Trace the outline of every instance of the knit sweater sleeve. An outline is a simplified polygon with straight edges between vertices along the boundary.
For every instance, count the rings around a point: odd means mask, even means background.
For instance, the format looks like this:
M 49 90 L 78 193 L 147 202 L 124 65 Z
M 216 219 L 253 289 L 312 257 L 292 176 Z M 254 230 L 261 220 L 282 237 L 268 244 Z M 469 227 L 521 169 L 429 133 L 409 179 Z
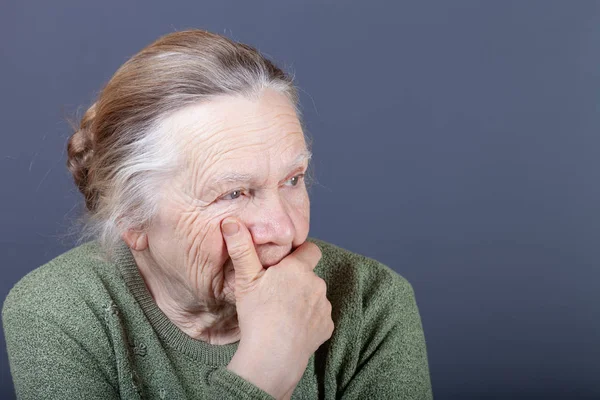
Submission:
M 273 400 L 274 398 L 267 393 L 226 368 L 227 367 L 220 367 L 212 373 L 209 380 L 210 386 L 210 398 L 229 400 Z
M 2 316 L 9 362 L 16 393 L 18 399 L 119 399 L 118 394 L 97 359 L 73 333 L 67 326 L 54 320 L 51 316 L 40 314 L 39 310 L 32 309 L 15 300 L 13 295 L 4 304 Z
M 363 288 L 362 309 L 362 317 L 355 319 L 357 326 L 355 342 L 360 344 L 356 364 L 349 363 L 353 370 L 347 376 L 351 376 L 341 390 L 341 399 L 390 398 L 428 400 L 432 397 L 424 333 L 412 286 L 402 277 L 387 267 L 379 264 L 377 277 Z

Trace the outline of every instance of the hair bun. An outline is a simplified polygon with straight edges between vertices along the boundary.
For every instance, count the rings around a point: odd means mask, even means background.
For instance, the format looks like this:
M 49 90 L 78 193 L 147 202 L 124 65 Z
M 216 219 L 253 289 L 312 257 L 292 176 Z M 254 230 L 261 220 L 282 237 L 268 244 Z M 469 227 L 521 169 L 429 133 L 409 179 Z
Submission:
M 93 104 L 86 112 L 81 121 L 79 128 L 70 138 L 67 145 L 67 166 L 73 177 L 75 183 L 82 194 L 84 195 L 86 206 L 90 211 L 94 209 L 96 195 L 90 189 L 90 167 L 93 156 L 94 148 L 94 137 L 92 129 L 96 111 L 96 104 Z

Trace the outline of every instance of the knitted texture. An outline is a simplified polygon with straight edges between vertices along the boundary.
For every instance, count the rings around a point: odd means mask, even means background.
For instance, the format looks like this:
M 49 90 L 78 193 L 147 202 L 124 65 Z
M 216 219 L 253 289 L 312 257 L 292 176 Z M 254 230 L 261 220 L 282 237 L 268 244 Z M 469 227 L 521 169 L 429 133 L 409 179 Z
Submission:
M 175 326 L 162 312 L 153 300 L 138 270 L 130 250 L 122 242 L 113 263 L 100 261 L 98 243 L 91 241 L 64 253 L 28 274 L 15 285 L 5 300 L 2 315 L 10 366 L 17 397 L 23 399 L 272 399 L 268 394 L 225 368 L 237 349 L 238 344 L 214 345 L 189 337 Z M 394 271 L 379 262 L 311 237 L 324 254 L 314 272 L 327 282 L 327 296 L 331 303 L 335 329 L 332 337 L 313 354 L 303 375 L 292 395 L 293 399 L 431 399 L 432 395 L 423 329 L 411 285 Z

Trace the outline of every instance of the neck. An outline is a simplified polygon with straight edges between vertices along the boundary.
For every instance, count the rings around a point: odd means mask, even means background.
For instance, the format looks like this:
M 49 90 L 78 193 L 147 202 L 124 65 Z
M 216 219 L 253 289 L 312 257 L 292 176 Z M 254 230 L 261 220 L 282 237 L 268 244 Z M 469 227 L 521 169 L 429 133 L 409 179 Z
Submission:
M 203 297 L 195 293 L 183 283 L 161 272 L 160 268 L 152 265 L 150 260 L 139 252 L 132 251 L 139 271 L 152 297 L 158 306 L 171 322 L 190 337 L 216 345 L 230 344 L 240 340 L 240 333 L 235 304 L 224 302 L 208 301 L 208 296 Z

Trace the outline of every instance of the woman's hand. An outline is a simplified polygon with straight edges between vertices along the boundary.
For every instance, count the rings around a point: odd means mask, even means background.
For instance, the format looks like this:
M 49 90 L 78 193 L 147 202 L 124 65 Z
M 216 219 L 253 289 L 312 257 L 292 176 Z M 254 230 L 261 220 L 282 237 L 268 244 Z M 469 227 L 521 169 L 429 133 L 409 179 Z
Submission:
M 222 225 L 222 233 L 235 269 L 235 295 L 241 338 L 239 346 L 227 368 L 278 399 L 289 397 L 302 376 L 312 353 L 331 336 L 334 326 L 331 317 L 331 305 L 326 297 L 326 283 L 312 271 L 322 256 L 319 247 L 307 241 L 277 264 L 265 270 L 259 261 L 249 230 L 242 224 L 229 217 Z

